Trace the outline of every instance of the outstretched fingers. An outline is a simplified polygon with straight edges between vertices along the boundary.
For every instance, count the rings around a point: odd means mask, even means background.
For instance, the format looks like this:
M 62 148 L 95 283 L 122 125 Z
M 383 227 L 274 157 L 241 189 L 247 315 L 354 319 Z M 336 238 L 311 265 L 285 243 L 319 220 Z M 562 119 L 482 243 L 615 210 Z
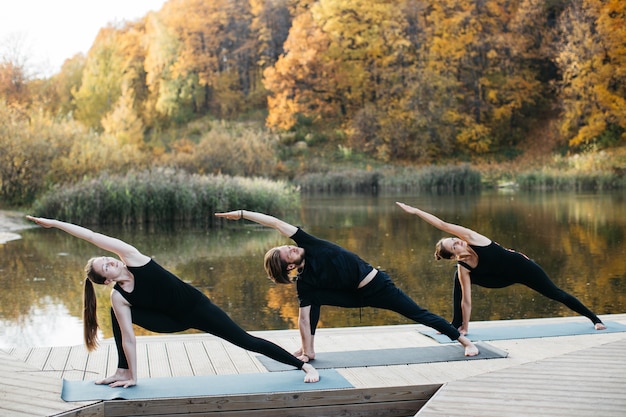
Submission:
M 230 220 L 238 220 L 242 219 L 243 215 L 243 211 L 241 210 L 235 210 L 233 211 L 221 213 L 215 213 L 216 218 L 217 217 L 224 218 Z

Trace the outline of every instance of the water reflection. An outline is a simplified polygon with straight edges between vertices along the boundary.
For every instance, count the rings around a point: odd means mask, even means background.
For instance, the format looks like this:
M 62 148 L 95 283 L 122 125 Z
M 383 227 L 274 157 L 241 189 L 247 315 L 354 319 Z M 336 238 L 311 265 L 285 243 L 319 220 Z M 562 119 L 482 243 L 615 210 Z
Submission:
M 574 295 L 598 314 L 623 313 L 626 307 L 626 269 L 624 240 L 626 232 L 626 205 L 623 192 L 601 194 L 527 193 L 493 193 L 465 196 L 435 196 L 431 195 L 379 196 L 305 197 L 301 210 L 285 219 L 320 237 L 333 241 L 355 252 L 373 265 L 387 271 L 398 285 L 421 305 L 449 319 L 452 313 L 451 297 L 454 263 L 433 260 L 434 243 L 442 236 L 441 232 L 396 207 L 394 201 L 400 200 L 433 212 L 447 221 L 467 225 L 507 247 L 522 251 L 541 264 L 557 285 Z M 97 229 L 131 243 L 185 280 L 198 287 L 247 330 L 295 328 L 298 305 L 293 286 L 276 286 L 266 279 L 262 266 L 263 255 L 269 247 L 292 242 L 273 231 L 248 222 L 229 222 L 220 230 L 187 229 L 171 226 L 134 229 L 111 227 Z M 89 257 L 102 254 L 97 248 L 57 230 L 35 228 L 20 232 L 23 238 L 0 246 L 0 274 L 5 288 L 0 294 L 0 348 L 21 346 L 65 345 L 82 343 L 80 319 L 82 298 L 83 266 Z M 575 315 L 561 304 L 545 299 L 522 285 L 496 290 L 473 287 L 473 320 L 486 320 Z M 375 309 L 356 310 L 324 307 L 320 327 L 399 324 L 411 322 L 394 313 Z M 111 337 L 109 314 L 109 288 L 98 289 L 98 313 L 104 337 Z M 137 328 L 138 335 L 148 333 Z

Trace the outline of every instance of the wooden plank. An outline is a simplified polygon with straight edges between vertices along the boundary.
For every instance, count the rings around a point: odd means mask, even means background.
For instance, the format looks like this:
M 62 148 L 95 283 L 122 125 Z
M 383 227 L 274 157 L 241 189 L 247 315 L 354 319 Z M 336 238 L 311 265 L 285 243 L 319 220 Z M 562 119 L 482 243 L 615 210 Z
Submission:
M 184 342 L 185 349 L 189 358 L 190 364 L 192 369 L 193 375 L 215 375 L 217 372 L 209 357 L 204 343 L 201 341 Z
M 62 378 L 65 369 L 67 364 L 70 348 L 66 346 L 64 347 L 56 347 L 51 349 L 43 368 L 49 376 L 54 376 L 58 378 Z
M 209 358 L 215 370 L 217 375 L 226 374 L 237 374 L 237 370 L 236 368 L 230 359 L 224 347 L 223 342 L 215 340 L 207 340 L 203 342 Z
M 132 400 L 105 402 L 105 413 L 107 417 L 193 414 L 210 415 L 218 412 L 222 415 L 244 415 L 236 412 L 249 413 L 254 412 L 255 417 L 265 409 L 268 416 L 291 415 L 297 410 L 297 415 L 310 416 L 320 416 L 319 411 L 320 407 L 326 407 L 334 413 L 357 405 L 361 406 L 357 414 L 329 414 L 334 416 L 339 415 L 364 415 L 370 409 L 375 413 L 371 416 L 384 416 L 376 412 L 395 407 L 402 410 L 404 416 L 412 414 L 439 389 L 440 385 L 429 385 L 425 386 L 410 386 L 358 389 L 312 391 L 285 393 L 237 395 L 230 396 L 144 400 Z M 318 414 L 303 414 L 307 409 L 318 412 Z M 413 410 L 406 415 L 407 408 Z M 286 415 L 276 413 L 288 412 Z
M 88 353 L 85 347 L 79 346 L 72 346 L 69 351 L 66 364 L 63 370 L 62 378 L 73 380 L 84 380 L 88 359 Z
M 146 344 L 146 356 L 148 364 L 149 374 L 149 378 L 168 377 L 172 377 L 172 370 L 170 366 L 169 360 L 166 347 L 164 343 L 152 343 L 150 344 Z
M 225 412 L 219 411 L 195 413 L 192 416 L 213 417 L 248 417 L 253 414 L 256 417 L 335 417 L 339 416 L 346 417 L 405 417 L 413 414 L 423 406 L 426 401 L 413 401 L 409 402 L 365 404 L 350 404 L 334 406 L 322 406 L 299 408 L 273 409 L 265 410 L 253 410 L 231 411 Z M 179 417 L 183 414 L 163 414 L 159 413 L 157 417 Z
M 100 402 L 94 405 L 90 405 L 83 407 L 79 407 L 72 410 L 66 411 L 55 415 L 54 417 L 104 417 L 104 402 Z
M 187 352 L 185 344 L 181 342 L 166 344 L 167 356 L 171 371 L 173 376 L 193 376 L 193 368 L 192 370 L 190 359 Z
M 150 363 L 148 355 L 147 346 L 145 343 L 136 343 L 137 365 L 137 378 L 148 378 L 150 375 L 150 370 L 149 365 Z
M 622 416 L 626 407 L 626 394 L 623 389 L 626 384 L 626 355 L 623 350 L 624 340 L 573 352 L 556 358 L 550 358 L 449 383 L 416 415 L 420 417 L 435 417 L 465 414 L 470 410 L 477 415 L 488 417 L 494 416 L 503 417 L 524 415 L 519 410 L 532 410 L 533 415 L 561 417 L 598 415 L 605 417 Z
M 264 366 L 262 366 L 258 360 L 254 357 L 257 353 L 248 351 L 234 345 L 228 346 L 227 352 L 233 364 L 237 370 L 237 373 L 254 373 L 267 372 Z
M 114 373 L 117 366 L 117 356 L 115 346 L 111 346 L 110 344 L 103 344 L 94 351 L 88 353 L 82 378 L 82 380 L 98 380 L 106 377 Z M 111 352 L 113 352 L 114 357 L 111 359 Z M 86 351 L 86 347 L 80 347 L 83 349 Z
M 34 348 L 30 350 L 26 363 L 37 368 L 38 369 L 43 370 L 46 363 L 51 352 L 52 348 L 49 347 L 45 348 Z

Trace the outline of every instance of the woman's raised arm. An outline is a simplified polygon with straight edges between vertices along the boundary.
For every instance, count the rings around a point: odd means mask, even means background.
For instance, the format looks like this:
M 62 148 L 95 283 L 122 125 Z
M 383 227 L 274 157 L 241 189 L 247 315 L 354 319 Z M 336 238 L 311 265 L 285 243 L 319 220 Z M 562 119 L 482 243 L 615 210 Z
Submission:
M 451 234 L 471 244 L 482 246 L 492 243 L 490 239 L 466 227 L 446 222 L 433 215 L 415 207 L 403 203 L 397 202 L 395 203 L 409 214 L 414 214 L 438 229 Z
M 133 246 L 116 238 L 111 237 L 71 223 L 63 222 L 58 220 L 42 218 L 30 216 L 26 216 L 26 218 L 45 228 L 56 228 L 76 237 L 91 243 L 104 250 L 117 254 L 127 266 L 140 266 L 145 264 L 151 259 L 142 254 Z

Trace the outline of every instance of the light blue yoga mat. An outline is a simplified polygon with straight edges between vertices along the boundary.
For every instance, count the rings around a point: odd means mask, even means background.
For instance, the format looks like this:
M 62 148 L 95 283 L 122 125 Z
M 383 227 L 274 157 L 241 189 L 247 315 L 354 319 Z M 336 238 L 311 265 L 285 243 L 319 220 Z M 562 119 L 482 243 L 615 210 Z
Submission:
M 265 393 L 321 390 L 354 388 L 349 382 L 335 370 L 325 370 L 319 371 L 320 381 L 316 383 L 304 383 L 304 372 L 295 370 L 276 373 L 266 373 L 177 377 L 149 378 L 139 380 L 137 385 L 129 388 L 112 388 L 105 385 L 97 385 L 92 381 L 63 380 L 61 398 L 67 402 L 82 401 L 125 399 L 143 399 L 188 397 Z
M 453 345 L 404 348 L 377 349 L 339 352 L 317 352 L 316 359 L 310 362 L 317 369 L 342 368 L 377 366 L 404 365 L 411 364 L 456 361 L 502 358 L 507 357 L 508 353 L 495 347 L 482 342 L 475 343 L 480 351 L 479 355 L 471 357 L 464 356 L 464 347 L 458 343 Z M 258 355 L 257 358 L 268 371 L 285 371 L 287 365 L 278 362 L 265 356 Z
M 590 321 L 584 322 L 576 322 L 523 325 L 513 324 L 506 326 L 502 326 L 483 328 L 472 328 L 470 324 L 470 331 L 466 336 L 473 341 L 479 340 L 486 341 L 520 339 L 564 336 L 621 332 L 626 332 L 626 325 L 614 322 L 604 322 L 608 329 L 603 330 L 596 330 Z M 446 335 L 438 334 L 435 330 L 427 329 L 419 332 L 443 344 L 453 343 Z

